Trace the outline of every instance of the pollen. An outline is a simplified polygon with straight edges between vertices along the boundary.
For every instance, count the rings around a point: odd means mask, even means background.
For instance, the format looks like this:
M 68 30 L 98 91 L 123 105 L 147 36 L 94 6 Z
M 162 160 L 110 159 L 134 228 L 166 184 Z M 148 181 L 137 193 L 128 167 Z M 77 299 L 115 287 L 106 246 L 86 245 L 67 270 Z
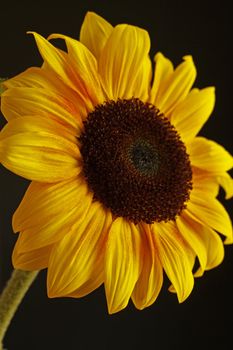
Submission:
M 192 187 L 192 174 L 190 162 L 185 146 L 176 130 L 165 116 L 153 104 L 145 103 L 138 99 L 119 99 L 115 101 L 108 101 L 96 107 L 88 116 L 84 124 L 84 129 L 79 139 L 81 146 L 81 152 L 83 160 L 83 171 L 89 187 L 94 192 L 94 199 L 103 203 L 116 216 L 121 216 L 135 223 L 144 222 L 148 224 L 155 222 L 174 220 L 186 206 Z

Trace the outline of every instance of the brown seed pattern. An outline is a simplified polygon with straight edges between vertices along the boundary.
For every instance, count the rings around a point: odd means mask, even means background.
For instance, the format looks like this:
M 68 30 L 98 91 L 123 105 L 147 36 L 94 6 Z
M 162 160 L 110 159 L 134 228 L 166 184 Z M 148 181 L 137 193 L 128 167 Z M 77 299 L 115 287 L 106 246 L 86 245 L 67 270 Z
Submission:
M 89 114 L 84 124 L 84 130 L 79 139 L 80 141 L 84 175 L 90 188 L 94 193 L 95 200 L 99 200 L 117 216 L 121 216 L 135 223 L 144 222 L 149 223 L 172 220 L 184 209 L 192 187 L 192 173 L 189 158 L 186 152 L 186 148 L 179 135 L 166 117 L 152 104 L 145 103 L 138 99 L 133 98 L 128 100 L 122 98 L 115 101 L 108 101 L 96 107 L 94 111 Z

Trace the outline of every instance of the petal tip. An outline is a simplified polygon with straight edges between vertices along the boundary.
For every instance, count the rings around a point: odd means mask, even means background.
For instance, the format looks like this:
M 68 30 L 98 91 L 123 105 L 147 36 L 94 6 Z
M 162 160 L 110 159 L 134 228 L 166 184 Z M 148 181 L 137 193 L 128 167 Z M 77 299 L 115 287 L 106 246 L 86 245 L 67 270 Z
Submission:
M 39 34 L 33 31 L 27 31 L 26 34 L 29 34 L 35 36 Z
M 47 278 L 47 294 L 48 298 L 52 298 L 50 299 L 60 297 L 62 296 L 58 294 L 54 287 L 49 280 L 48 276 Z
M 101 17 L 93 11 L 87 11 L 85 17 L 93 17 L 91 16 L 96 17 Z
M 156 61 L 161 58 L 165 58 L 165 57 L 162 52 L 161 53 L 160 51 L 156 53 L 154 57 L 154 61 Z
M 111 315 L 116 313 L 124 309 L 127 305 L 128 304 L 119 306 L 118 305 L 114 305 L 114 303 L 110 304 L 108 302 L 107 308 L 108 306 L 108 313 Z
M 192 55 L 186 55 L 182 57 L 184 61 L 188 61 L 193 63 L 193 59 Z

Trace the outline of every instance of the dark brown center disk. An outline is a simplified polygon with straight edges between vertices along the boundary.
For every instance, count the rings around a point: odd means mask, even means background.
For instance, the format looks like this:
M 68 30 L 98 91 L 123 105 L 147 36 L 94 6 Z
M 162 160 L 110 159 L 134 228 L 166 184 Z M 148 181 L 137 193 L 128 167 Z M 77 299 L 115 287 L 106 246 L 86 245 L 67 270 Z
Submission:
M 83 171 L 90 188 L 94 193 L 94 198 L 102 203 L 112 211 L 113 215 L 123 217 L 135 223 L 144 222 L 149 223 L 172 220 L 184 209 L 192 187 L 192 173 L 189 158 L 186 149 L 177 132 L 166 117 L 154 106 L 148 103 L 144 103 L 138 99 L 133 98 L 128 100 L 122 99 L 115 101 L 108 101 L 96 107 L 94 111 L 89 114 L 84 124 L 84 130 L 80 137 L 81 151 L 83 159 Z

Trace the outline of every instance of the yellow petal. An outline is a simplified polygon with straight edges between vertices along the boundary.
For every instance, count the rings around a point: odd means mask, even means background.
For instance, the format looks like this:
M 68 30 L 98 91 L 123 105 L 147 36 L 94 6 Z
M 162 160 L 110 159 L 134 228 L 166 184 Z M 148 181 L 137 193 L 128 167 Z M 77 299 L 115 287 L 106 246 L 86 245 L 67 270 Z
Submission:
M 229 174 L 225 172 L 226 173 L 222 173 L 217 176 L 217 180 L 220 185 L 221 186 L 222 186 L 225 192 L 225 199 L 230 199 L 233 195 L 233 180 Z
M 203 271 L 206 269 L 207 261 L 207 251 L 205 243 L 206 241 L 204 236 L 203 238 L 203 234 L 205 234 L 204 226 L 199 224 L 188 216 L 187 213 L 183 212 L 181 216 L 178 217 L 176 221 L 177 227 L 180 233 L 184 239 L 193 250 L 197 256 L 199 260 L 201 268 Z
M 70 127 L 71 132 L 77 136 L 77 134 L 82 129 L 82 121 L 78 111 L 73 106 L 73 105 L 62 96 L 57 93 L 45 88 L 17 87 L 6 90 L 2 97 L 2 102 L 1 109 L 7 120 L 9 120 L 23 116 L 30 116 L 37 115 L 47 117 L 48 119 L 55 120 Z
M 67 129 L 53 120 L 53 124 L 54 133 L 51 132 L 51 121 L 44 117 L 37 117 L 23 117 L 12 120 L 4 127 L 0 134 L 0 160 L 5 167 L 19 175 L 32 180 L 44 182 L 54 182 L 59 181 L 77 176 L 81 172 L 80 158 L 81 157 L 78 145 L 62 136 L 62 132 L 67 133 Z
M 152 231 L 156 240 L 159 256 L 164 269 L 174 288 L 177 294 L 178 299 L 180 303 L 184 301 L 188 296 L 191 292 L 193 288 L 194 281 L 189 259 L 186 252 L 185 247 L 183 243 L 181 238 L 178 233 L 175 224 L 168 222 L 166 223 L 157 223 L 152 225 Z
M 219 189 L 219 185 L 224 188 L 225 194 L 225 199 L 230 199 L 233 195 L 233 180 L 230 175 L 226 172 L 214 173 L 216 172 L 209 172 L 199 168 L 194 167 L 192 168 L 193 176 L 193 189 L 196 191 L 203 192 L 199 195 L 202 196 L 204 192 L 206 196 L 216 197 L 218 195 Z
M 50 257 L 48 271 L 48 294 L 50 297 L 71 296 L 79 297 L 91 292 L 92 290 L 97 288 L 103 281 L 104 260 L 105 246 L 108 231 L 112 221 L 111 213 L 104 208 L 99 202 L 94 202 L 87 213 L 85 219 L 80 223 L 75 224 L 70 234 L 65 236 L 60 242 L 55 245 Z
M 79 99 L 83 102 L 85 102 L 89 110 L 93 109 L 93 106 L 90 100 L 86 90 L 72 64 L 67 53 L 60 50 L 56 48 L 48 41 L 40 35 L 34 32 L 28 32 L 33 34 L 37 44 L 39 50 L 41 55 L 44 60 L 44 68 L 49 69 L 54 73 L 68 86 L 76 92 Z
M 9 127 L 2 128 L 0 135 L 0 139 L 3 140 L 16 134 L 20 134 L 27 133 L 31 132 L 36 134 L 37 133 L 42 132 L 56 135 L 64 138 L 68 141 L 74 144 L 77 143 L 77 134 L 73 132 L 73 130 L 69 127 L 71 126 L 63 125 L 54 119 L 50 119 L 44 116 L 40 115 L 33 116 L 22 116 L 20 119 L 18 118 L 9 122 L 8 123 Z M 75 156 L 78 152 L 75 148 Z
M 191 56 L 184 56 L 184 62 L 177 67 L 172 74 L 170 74 L 171 68 L 169 68 L 169 76 L 165 78 L 163 83 L 160 83 L 160 87 L 157 93 L 154 103 L 159 110 L 165 114 L 168 118 L 172 112 L 178 104 L 182 102 L 187 96 L 195 80 L 196 76 L 196 70 Z
M 171 76 L 173 72 L 174 71 L 172 62 L 168 59 L 161 53 L 160 52 L 155 55 L 155 70 L 153 83 L 150 96 L 150 102 L 155 105 L 156 105 L 157 97 L 160 91 L 160 90 L 164 90 L 164 87 L 167 81 Z
M 187 258 L 188 258 L 189 264 L 191 270 L 192 272 L 195 264 L 196 259 L 196 255 L 193 249 L 184 241 L 183 242 L 184 245 Z M 176 291 L 173 285 L 171 284 L 168 289 L 170 291 L 168 292 L 175 293 L 176 295 Z
M 105 44 L 113 29 L 112 25 L 105 20 L 105 19 L 93 12 L 87 12 L 82 25 L 80 33 L 80 40 L 92 53 L 96 58 L 98 60 L 100 56 L 102 50 L 105 45 Z
M 204 137 L 196 137 L 188 146 L 188 152 L 190 156 L 191 163 L 192 165 L 210 172 L 220 173 L 228 170 L 233 167 L 233 157 L 220 145 L 213 141 L 205 139 Z
M 99 71 L 102 81 L 104 89 L 109 99 L 128 98 L 136 97 L 141 98 L 141 92 L 145 93 L 148 89 L 149 85 L 149 69 L 142 69 L 143 65 L 148 65 L 148 55 L 150 47 L 150 40 L 147 32 L 137 27 L 122 24 L 115 27 L 107 41 L 106 44 L 101 53 L 99 61 Z M 140 91 L 137 90 L 140 83 L 143 85 Z
M 75 73 L 75 78 L 77 85 L 81 91 L 83 96 L 87 95 L 85 99 L 89 98 L 94 106 L 97 104 L 104 102 L 104 98 L 97 71 L 97 62 L 95 58 L 89 50 L 80 42 L 67 36 L 59 34 L 51 34 L 48 39 L 64 39 L 66 43 L 68 52 L 68 56 L 70 59 L 70 63 Z
M 56 48 L 48 41 L 40 35 L 38 33 L 32 32 L 28 32 L 28 33 L 33 35 L 36 41 L 39 51 L 47 66 L 63 80 L 67 85 L 72 87 L 76 91 L 77 87 L 74 83 L 73 78 L 74 80 L 74 73 L 72 69 L 72 67 L 70 67 L 68 63 L 67 54 Z
M 205 228 L 205 232 L 204 236 L 205 242 L 207 249 L 207 264 L 205 269 L 208 270 L 212 269 L 221 264 L 224 258 L 224 248 L 223 243 L 219 235 L 214 231 L 206 227 Z M 195 276 L 200 276 L 200 272 L 202 273 L 201 269 L 198 269 L 200 270 L 196 272 Z M 209 234 L 206 233 L 208 232 Z
M 19 237 L 15 245 L 13 252 L 12 259 L 13 265 L 15 269 L 19 269 L 27 271 L 31 271 L 40 270 L 46 268 L 48 265 L 48 263 L 51 252 L 53 246 L 52 245 L 41 248 L 40 249 L 32 250 L 28 252 L 22 252 L 20 247 L 21 239 L 20 234 Z
M 139 275 L 139 263 L 140 241 L 140 235 L 138 230 L 134 226 L 134 224 L 127 222 L 123 217 L 118 217 L 113 223 L 110 230 L 106 247 L 105 270 L 105 289 L 109 313 L 114 313 L 119 311 L 126 307 L 127 305 Z
M 192 92 L 187 96 L 185 100 L 178 104 L 178 105 L 173 111 L 171 115 L 171 122 L 175 127 L 178 131 L 184 141 L 188 142 L 194 138 L 200 130 L 209 117 L 213 110 L 215 102 L 215 90 L 212 86 L 198 91 Z
M 215 197 L 218 195 L 219 189 L 219 185 L 217 181 L 216 180 L 216 176 L 215 176 L 211 173 L 198 168 L 193 167 L 192 170 L 192 174 L 193 190 L 197 191 L 198 192 L 203 192 L 199 195 L 211 196 L 211 198 Z
M 45 93 L 51 92 L 53 97 L 57 96 L 61 96 L 62 101 L 66 101 L 64 107 L 68 104 L 70 109 L 72 110 L 72 115 L 76 117 L 80 114 L 83 118 L 84 115 L 86 118 L 87 110 L 85 105 L 85 101 L 82 101 L 77 93 L 66 84 L 64 82 L 53 70 L 47 67 L 47 69 L 34 67 L 28 69 L 14 77 L 8 80 L 5 84 L 7 88 L 33 88 L 45 89 Z M 5 116 L 7 120 L 8 120 L 15 116 L 6 114 Z
M 186 254 L 188 258 L 191 271 L 193 271 L 194 266 L 196 261 L 196 255 L 192 248 L 188 246 L 188 244 L 184 241 L 183 243 L 185 247 Z
M 50 85 L 51 81 L 49 71 L 46 70 L 38 67 L 31 67 L 13 77 L 7 80 L 4 84 L 8 89 L 12 88 L 27 87 L 31 87 L 44 88 L 48 87 L 54 91 L 54 88 L 56 91 L 56 84 L 59 84 L 59 80 L 57 79 L 55 74 L 52 74 L 52 79 L 55 79 L 56 83 Z
M 79 177 L 73 180 L 52 184 L 48 184 L 32 182 L 29 187 L 24 197 L 16 211 L 13 217 L 13 228 L 15 232 L 21 231 L 21 244 L 20 246 L 21 252 L 38 249 L 44 246 L 49 245 L 63 238 L 65 235 L 70 233 L 73 224 L 81 223 L 90 207 L 92 200 L 92 195 L 87 186 L 85 179 Z
M 150 84 L 152 77 L 152 64 L 149 55 L 144 60 L 140 70 L 138 74 L 138 76 L 134 83 L 134 90 L 136 93 L 134 94 L 141 97 L 139 98 L 143 101 L 147 101 L 149 97 L 150 88 Z
M 140 256 L 141 272 L 138 280 L 136 284 L 132 295 L 132 299 L 136 307 L 141 310 L 149 306 L 154 303 L 158 296 L 162 286 L 163 282 L 163 269 L 158 255 L 158 251 L 154 237 L 149 228 L 149 225 L 141 225 L 140 232 L 142 237 L 141 250 Z
M 177 225 L 181 233 L 185 239 L 196 253 L 199 259 L 200 263 L 200 268 L 195 272 L 195 277 L 199 277 L 203 275 L 204 271 L 211 269 L 219 265 L 223 261 L 224 255 L 224 249 L 222 241 L 218 234 L 210 228 L 208 226 L 204 225 L 198 220 L 189 212 L 186 210 L 182 214 L 177 221 Z
M 212 228 L 227 237 L 227 243 L 230 243 L 233 239 L 232 224 L 229 216 L 225 209 L 222 205 L 217 199 L 208 197 L 204 194 L 198 191 L 193 190 L 191 193 L 189 202 L 187 204 L 187 210 L 196 218 L 209 227 Z
M 102 228 L 95 238 L 86 236 L 81 243 L 82 245 L 78 254 L 82 263 L 79 262 L 78 267 L 75 273 L 76 273 L 78 277 L 76 283 L 76 289 L 66 296 L 73 297 L 82 297 L 90 293 L 101 285 L 104 281 L 104 262 L 106 242 L 109 229 L 112 222 L 112 217 L 111 212 L 100 206 L 100 210 L 98 210 L 98 215 L 100 215 L 102 220 L 103 227 Z M 79 232 L 77 224 L 75 229 Z M 93 230 L 97 230 L 100 224 L 99 225 Z M 92 241 L 91 245 L 88 239 Z M 103 221 L 104 217 L 105 219 L 104 223 Z M 87 250 L 90 255 L 87 254 Z

